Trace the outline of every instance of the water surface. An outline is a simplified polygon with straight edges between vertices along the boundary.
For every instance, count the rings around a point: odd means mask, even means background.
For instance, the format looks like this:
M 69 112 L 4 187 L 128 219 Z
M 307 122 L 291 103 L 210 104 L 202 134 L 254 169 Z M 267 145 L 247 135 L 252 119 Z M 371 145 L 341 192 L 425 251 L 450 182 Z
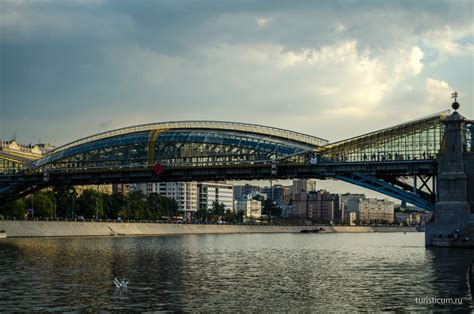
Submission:
M 12 311 L 126 310 L 150 311 L 340 311 L 369 310 L 472 309 L 465 271 L 474 256 L 473 250 L 451 249 L 424 249 L 422 233 L 373 233 L 369 234 L 247 234 L 225 235 L 193 235 L 162 237 L 116 237 L 8 239 L 0 241 L 0 310 Z M 416 299 L 425 297 L 462 298 L 462 305 L 417 304 Z M 113 285 L 114 276 L 130 279 L 129 288 L 123 291 Z

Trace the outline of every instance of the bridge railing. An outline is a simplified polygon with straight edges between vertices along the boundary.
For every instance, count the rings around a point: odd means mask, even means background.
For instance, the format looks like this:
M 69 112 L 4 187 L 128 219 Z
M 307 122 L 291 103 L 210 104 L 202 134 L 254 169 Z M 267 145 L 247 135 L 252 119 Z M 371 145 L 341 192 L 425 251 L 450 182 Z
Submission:
M 418 161 L 434 159 L 433 155 L 426 158 L 421 158 L 398 155 L 385 154 L 378 154 L 377 156 L 357 158 L 352 158 L 342 155 L 331 155 L 319 154 L 312 151 L 298 155 L 290 156 L 286 158 L 251 160 L 223 161 L 204 161 L 182 162 L 175 163 L 168 160 L 162 160 L 158 162 L 166 169 L 195 168 L 236 167 L 235 168 L 241 167 L 264 166 L 272 167 L 272 165 L 302 165 L 330 163 L 378 163 L 382 162 L 413 161 Z M 52 165 L 52 167 L 42 167 L 23 169 L 12 169 L 0 171 L 0 175 L 29 174 L 44 174 L 46 179 L 48 174 L 58 173 L 91 172 L 124 171 L 138 169 L 152 169 L 153 165 L 144 163 L 116 164 L 100 163 L 80 164 L 73 167 L 64 167 L 60 165 Z

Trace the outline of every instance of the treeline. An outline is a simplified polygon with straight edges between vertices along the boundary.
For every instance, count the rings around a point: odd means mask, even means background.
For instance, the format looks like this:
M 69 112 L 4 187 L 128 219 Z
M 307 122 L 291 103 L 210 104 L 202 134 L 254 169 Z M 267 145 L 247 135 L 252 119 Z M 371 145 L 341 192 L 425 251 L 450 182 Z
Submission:
M 111 195 L 93 190 L 84 190 L 79 196 L 73 186 L 64 186 L 62 187 L 55 187 L 51 190 L 47 191 L 38 192 L 25 198 L 14 201 L 0 207 L 0 215 L 8 217 L 24 218 L 25 216 L 34 217 L 46 217 L 75 218 L 81 216 L 88 219 L 96 218 L 115 219 L 119 218 L 140 220 L 145 219 L 159 219 L 163 216 L 171 217 L 178 215 L 178 203 L 173 199 L 161 196 L 155 192 L 146 197 L 142 191 L 131 192 L 128 195 L 116 194 Z
M 240 212 L 231 211 L 228 209 L 226 210 L 224 203 L 219 203 L 215 201 L 210 208 L 201 208 L 197 211 L 195 216 L 192 220 L 196 222 L 215 223 L 224 221 L 228 223 L 239 223 L 243 222 L 244 214 L 241 210 Z
M 117 194 L 108 194 L 93 190 L 84 190 L 79 196 L 74 186 L 59 186 L 47 191 L 42 191 L 4 205 L 0 207 L 0 215 L 13 218 L 37 217 L 48 218 L 54 217 L 63 218 L 75 218 L 79 217 L 87 219 L 116 219 L 155 220 L 165 217 L 176 217 L 184 214 L 178 211 L 178 205 L 176 200 L 153 193 L 147 196 L 141 191 L 132 192 L 127 195 Z M 234 212 L 226 209 L 223 203 L 214 202 L 211 208 L 201 208 L 195 213 L 188 212 L 192 222 L 223 222 L 233 223 L 244 222 L 243 212 Z M 281 216 L 281 209 L 271 200 L 258 196 L 254 198 L 262 203 L 262 215 Z

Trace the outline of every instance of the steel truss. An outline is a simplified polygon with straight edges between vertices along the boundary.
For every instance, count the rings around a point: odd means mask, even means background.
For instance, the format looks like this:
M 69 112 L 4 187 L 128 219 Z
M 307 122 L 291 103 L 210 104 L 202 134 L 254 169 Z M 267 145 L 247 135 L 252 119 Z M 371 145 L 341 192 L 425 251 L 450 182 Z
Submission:
M 379 179 L 362 173 L 350 172 L 335 176 L 337 179 L 375 191 L 392 197 L 401 200 L 403 200 L 416 206 L 428 210 L 432 210 L 434 206 L 434 192 L 429 193 L 423 190 L 427 187 L 428 178 L 424 181 L 421 187 L 412 186 L 396 178 L 387 177 Z M 415 176 L 414 182 L 418 176 Z

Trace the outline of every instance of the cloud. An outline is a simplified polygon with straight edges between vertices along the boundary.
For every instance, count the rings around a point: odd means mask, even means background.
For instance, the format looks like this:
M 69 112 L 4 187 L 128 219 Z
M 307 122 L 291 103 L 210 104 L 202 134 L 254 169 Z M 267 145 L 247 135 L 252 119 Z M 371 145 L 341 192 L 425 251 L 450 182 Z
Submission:
M 428 106 L 427 110 L 434 110 L 441 107 L 446 107 L 446 100 L 448 96 L 453 90 L 446 81 L 429 78 L 425 82 L 425 91 L 426 93 L 424 106 Z
M 16 132 L 34 140 L 38 135 L 58 144 L 102 130 L 107 126 L 116 127 L 144 122 L 187 119 L 237 120 L 277 126 L 333 139 L 338 139 L 390 125 L 408 116 L 446 107 L 443 82 L 460 90 L 467 106 L 472 102 L 472 76 L 468 73 L 472 58 L 472 1 L 439 1 L 433 4 L 365 1 L 335 2 L 278 1 L 270 6 L 264 1 L 225 2 L 205 0 L 199 3 L 170 1 L 158 2 L 112 1 L 82 2 L 26 1 L 18 3 L 3 2 L 0 16 L 1 116 L 0 137 Z M 44 125 L 58 125 L 55 129 L 45 130 Z M 455 75 L 453 65 L 460 69 Z
M 263 17 L 258 17 L 260 18 L 256 18 L 255 21 L 258 27 L 264 27 L 268 24 L 269 20 L 268 19 Z
M 456 27 L 453 27 L 449 25 L 445 25 L 441 28 L 435 28 L 424 33 L 423 40 L 425 45 L 436 50 L 439 56 L 437 62 L 445 62 L 448 58 L 470 56 L 474 55 L 474 46 L 473 42 L 474 38 L 473 27 L 472 25 L 464 25 Z M 462 39 L 468 40 L 467 42 L 461 43 Z

